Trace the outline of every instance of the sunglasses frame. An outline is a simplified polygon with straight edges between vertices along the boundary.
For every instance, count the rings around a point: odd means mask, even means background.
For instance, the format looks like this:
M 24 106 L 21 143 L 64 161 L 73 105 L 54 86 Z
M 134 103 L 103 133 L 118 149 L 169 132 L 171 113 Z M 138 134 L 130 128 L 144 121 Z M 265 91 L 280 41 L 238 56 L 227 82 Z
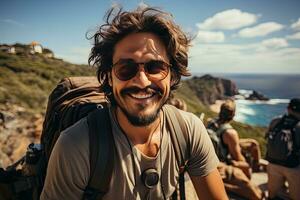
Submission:
M 127 81 L 135 77 L 138 72 L 139 72 L 139 68 L 143 65 L 143 68 L 146 75 L 148 79 L 153 80 L 157 80 L 159 81 L 165 79 L 168 75 L 172 65 L 161 60 L 150 60 L 146 62 L 138 62 L 140 63 L 133 61 L 135 60 L 129 59 L 122 59 L 113 64 L 112 67 L 117 78 L 122 81 Z M 118 64 L 120 64 L 120 61 L 128 62 L 132 62 L 137 65 L 138 65 L 136 72 L 136 73 L 131 76 L 124 78 L 119 76 L 119 74 L 115 66 Z M 147 64 L 147 63 L 154 62 L 159 62 L 163 64 L 167 68 L 167 72 L 165 76 L 159 79 L 155 79 L 152 75 L 160 74 L 158 73 L 154 74 L 148 73 Z M 123 67 L 126 67 L 126 63 L 125 62 Z

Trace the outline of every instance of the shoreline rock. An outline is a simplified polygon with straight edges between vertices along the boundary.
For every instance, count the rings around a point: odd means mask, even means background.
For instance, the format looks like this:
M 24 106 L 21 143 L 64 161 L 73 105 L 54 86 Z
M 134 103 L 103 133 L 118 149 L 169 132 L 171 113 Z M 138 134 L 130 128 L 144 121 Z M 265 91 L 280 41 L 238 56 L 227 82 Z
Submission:
M 255 90 L 254 91 L 253 89 L 252 94 L 248 95 L 250 96 L 244 99 L 249 100 L 256 100 L 267 101 L 270 99 L 263 94 Z

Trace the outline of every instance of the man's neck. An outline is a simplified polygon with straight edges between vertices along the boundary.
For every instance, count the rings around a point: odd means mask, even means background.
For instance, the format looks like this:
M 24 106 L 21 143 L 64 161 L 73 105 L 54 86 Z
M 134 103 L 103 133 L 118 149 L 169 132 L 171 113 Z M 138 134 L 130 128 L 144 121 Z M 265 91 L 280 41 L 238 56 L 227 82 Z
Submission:
M 161 145 L 162 137 L 161 123 L 162 113 L 160 113 L 156 120 L 154 122 L 149 125 L 145 126 L 135 126 L 131 124 L 128 120 L 126 116 L 121 110 L 122 109 L 117 108 L 116 111 L 116 117 L 119 124 L 122 130 L 126 136 L 137 149 L 145 155 L 149 157 L 155 157 L 159 151 Z

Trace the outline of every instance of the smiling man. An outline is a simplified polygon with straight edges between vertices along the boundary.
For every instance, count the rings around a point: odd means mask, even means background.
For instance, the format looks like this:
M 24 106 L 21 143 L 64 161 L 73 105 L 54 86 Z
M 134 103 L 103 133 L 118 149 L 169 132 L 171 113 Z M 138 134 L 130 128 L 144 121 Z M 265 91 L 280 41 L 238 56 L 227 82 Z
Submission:
M 155 119 L 158 119 L 158 115 L 161 108 L 168 98 L 170 90 L 170 65 L 165 46 L 158 36 L 151 33 L 135 33 L 127 36 L 117 43 L 115 47 L 115 51 L 113 57 L 113 69 L 110 77 L 109 78 L 110 82 L 109 83 L 113 90 L 113 93 L 118 106 L 117 109 L 118 116 L 124 116 L 132 125 L 141 126 L 147 126 L 154 122 Z M 135 73 L 130 74 L 132 69 Z
M 108 12 L 107 21 L 93 36 L 94 42 L 89 61 L 97 67 L 97 76 L 102 85 L 103 90 L 110 99 L 109 115 L 116 152 L 112 177 L 110 181 L 109 191 L 104 195 L 102 199 L 170 199 L 178 184 L 179 170 L 173 145 L 170 136 L 170 131 L 166 123 L 166 110 L 176 108 L 165 105 L 171 93 L 178 85 L 182 76 L 189 75 L 187 68 L 188 58 L 187 52 L 190 40 L 172 20 L 170 15 L 159 10 L 148 7 L 130 12 L 117 11 L 115 15 L 114 8 Z M 41 199 L 82 199 L 90 174 L 88 128 L 87 118 L 84 118 L 73 126 L 62 133 L 53 150 L 49 161 L 46 179 Z M 187 162 L 187 169 L 196 190 L 199 199 L 227 199 L 221 178 L 217 170 L 218 160 L 215 154 L 212 144 L 201 120 L 193 114 L 183 111 L 178 111 L 188 131 L 189 146 L 187 150 L 190 156 Z M 144 175 L 150 170 L 155 176 L 156 183 L 149 187 L 145 181 Z

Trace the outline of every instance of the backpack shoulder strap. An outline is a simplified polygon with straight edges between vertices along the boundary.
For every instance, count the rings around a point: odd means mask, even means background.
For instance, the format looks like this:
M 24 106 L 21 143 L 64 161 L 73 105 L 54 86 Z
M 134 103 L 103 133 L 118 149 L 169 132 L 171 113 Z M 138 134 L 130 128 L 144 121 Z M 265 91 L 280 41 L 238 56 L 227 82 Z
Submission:
M 166 119 L 167 125 L 170 130 L 170 135 L 174 148 L 177 161 L 179 165 L 179 167 L 184 167 L 186 164 L 190 156 L 189 153 L 189 145 L 188 131 L 185 123 L 183 118 L 177 108 L 171 105 L 164 105 L 164 110 L 166 114 Z
M 89 128 L 90 167 L 90 179 L 87 187 L 84 193 L 84 199 L 88 200 L 97 199 L 101 199 L 108 192 L 113 171 L 114 161 L 114 157 L 115 147 L 108 110 L 108 108 L 104 108 L 100 109 L 97 109 L 88 115 L 87 120 Z
M 219 135 L 220 136 L 223 132 L 229 129 L 233 129 L 233 127 L 228 123 L 227 123 L 220 125 L 220 126 L 216 132 L 218 136 Z
M 165 105 L 163 109 L 165 110 L 166 116 L 167 126 L 169 127 L 171 140 L 175 151 L 176 160 L 179 167 L 180 172 L 179 177 L 179 184 L 180 198 L 181 200 L 185 200 L 185 185 L 184 172 L 188 161 L 190 157 L 190 143 L 188 137 L 188 131 L 185 123 L 183 118 L 179 112 L 178 109 L 171 105 Z M 176 190 L 173 194 L 173 199 L 177 199 L 177 193 Z

